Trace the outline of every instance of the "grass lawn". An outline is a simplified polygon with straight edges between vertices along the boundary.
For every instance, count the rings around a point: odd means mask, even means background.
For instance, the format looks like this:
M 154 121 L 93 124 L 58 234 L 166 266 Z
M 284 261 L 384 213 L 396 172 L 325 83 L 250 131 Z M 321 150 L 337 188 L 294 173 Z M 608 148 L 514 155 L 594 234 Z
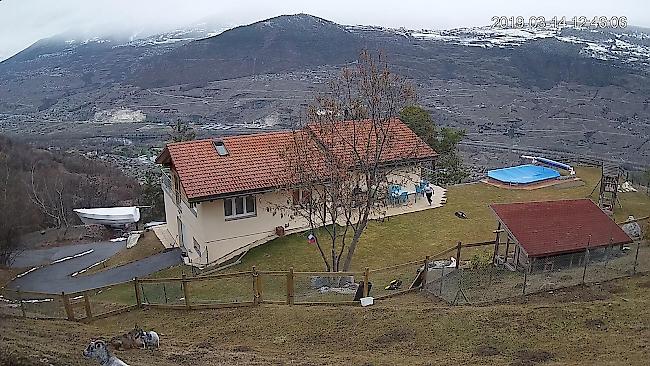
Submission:
M 164 247 L 153 231 L 143 232 L 136 245 L 129 249 L 125 249 L 118 252 L 101 265 L 94 267 L 83 273 L 83 275 L 87 275 L 103 271 L 108 269 L 113 268 L 141 259 L 160 253 L 165 249 Z
M 494 203 L 580 198 L 588 197 L 600 179 L 600 168 L 577 168 L 577 174 L 586 184 L 582 186 L 562 189 L 550 187 L 530 191 L 502 189 L 481 183 L 462 185 L 450 187 L 447 193 L 448 202 L 444 207 L 392 217 L 384 222 L 371 222 L 361 238 L 353 263 L 353 270 L 360 271 L 365 267 L 376 268 L 421 259 L 428 255 L 434 254 L 454 245 L 459 241 L 467 243 L 491 240 L 495 237 L 492 232 L 496 227 L 496 221 L 488 205 Z M 249 270 L 254 264 L 259 269 L 286 269 L 292 266 L 297 270 L 308 271 L 318 271 L 324 268 L 319 254 L 316 248 L 308 244 L 304 233 L 280 238 L 253 249 L 244 257 L 242 263 L 232 270 Z M 623 208 L 617 208 L 615 214 L 616 221 L 624 221 L 630 214 L 639 217 L 650 214 L 650 197 L 643 193 L 619 193 Z M 464 211 L 470 219 L 465 220 L 457 218 L 453 213 L 457 211 Z M 597 191 L 592 198 L 597 200 Z
M 496 221 L 489 207 L 488 203 L 579 198 L 587 197 L 598 183 L 600 171 L 596 168 L 578 168 L 577 173 L 586 183 L 582 186 L 562 189 L 550 187 L 531 191 L 503 189 L 480 183 L 449 187 L 447 204 L 440 208 L 392 217 L 384 223 L 372 221 L 361 239 L 353 265 L 353 271 L 362 271 L 364 267 L 377 268 L 422 259 L 427 255 L 435 254 L 461 241 L 465 243 L 493 240 Z M 292 266 L 298 271 L 322 271 L 323 266 L 316 248 L 308 244 L 304 233 L 279 238 L 252 250 L 244 257 L 241 264 L 231 267 L 227 271 L 249 271 L 254 264 L 259 270 L 286 270 Z M 191 296 L 194 302 L 225 301 L 250 301 L 252 297 L 252 286 L 249 276 L 233 279 L 191 283 Z M 636 217 L 647 216 L 650 212 L 650 198 L 644 193 L 624 193 L 619 195 L 623 208 L 616 208 L 616 220 L 623 221 L 630 214 Z M 148 301 L 156 303 L 181 303 L 182 293 L 179 283 L 167 283 L 164 287 L 160 284 L 148 284 L 143 287 Z M 128 284 L 112 287 L 96 297 L 104 302 L 133 303 L 133 287 Z M 410 279 L 419 265 L 370 275 L 371 280 L 382 286 L 375 288 L 375 293 L 393 278 Z M 286 285 L 284 278 L 263 276 L 263 286 L 268 300 L 282 300 Z M 177 266 L 155 273 L 151 277 L 178 277 L 183 273 L 192 274 L 192 268 L 185 266 Z M 309 287 L 307 276 L 296 276 L 296 290 Z M 459 219 L 454 215 L 454 211 L 464 211 L 470 219 Z M 474 253 L 467 249 L 462 252 L 465 259 L 470 259 Z M 474 252 L 491 251 L 491 247 L 479 247 Z M 341 299 L 350 300 L 347 295 Z

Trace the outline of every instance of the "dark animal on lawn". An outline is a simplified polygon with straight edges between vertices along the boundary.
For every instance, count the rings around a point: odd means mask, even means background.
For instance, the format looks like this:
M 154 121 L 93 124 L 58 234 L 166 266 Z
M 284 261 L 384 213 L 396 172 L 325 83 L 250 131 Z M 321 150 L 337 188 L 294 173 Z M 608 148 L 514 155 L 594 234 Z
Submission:
M 136 326 L 136 327 L 127 333 L 122 335 L 111 338 L 110 344 L 114 349 L 119 350 L 124 350 L 138 348 L 144 348 L 144 343 L 141 337 L 142 329 Z

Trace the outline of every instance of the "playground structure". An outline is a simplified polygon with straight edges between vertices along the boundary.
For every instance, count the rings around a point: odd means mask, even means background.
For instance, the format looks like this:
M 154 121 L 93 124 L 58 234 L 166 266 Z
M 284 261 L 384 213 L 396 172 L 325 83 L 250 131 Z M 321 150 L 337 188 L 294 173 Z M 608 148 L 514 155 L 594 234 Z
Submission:
M 600 187 L 598 203 L 600 208 L 609 213 L 613 213 L 617 203 L 621 207 L 622 207 L 618 198 L 619 184 L 621 177 L 621 169 L 617 166 L 610 164 L 602 163 L 601 168 L 601 178 L 598 184 L 594 188 L 591 193 L 590 196 Z

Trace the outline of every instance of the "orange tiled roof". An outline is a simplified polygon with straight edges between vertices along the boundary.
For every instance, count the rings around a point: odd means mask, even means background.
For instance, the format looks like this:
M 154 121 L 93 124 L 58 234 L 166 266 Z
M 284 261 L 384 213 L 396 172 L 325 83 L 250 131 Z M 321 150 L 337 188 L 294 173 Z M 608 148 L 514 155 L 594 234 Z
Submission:
M 251 192 L 277 187 L 290 183 L 287 178 L 287 155 L 294 141 L 294 137 L 309 131 L 320 140 L 332 135 L 314 125 L 310 125 L 305 129 L 297 132 L 287 131 L 225 137 L 222 140 L 229 154 L 221 157 L 215 148 L 213 139 L 207 139 L 168 144 L 155 162 L 172 166 L 177 172 L 184 190 L 189 200 L 194 200 L 238 193 Z M 389 130 L 393 137 L 381 157 L 381 161 L 388 162 L 410 159 L 430 159 L 438 155 L 398 119 L 390 122 Z M 367 121 L 345 121 L 335 123 L 337 130 L 337 142 L 328 146 L 334 147 L 333 153 L 348 156 L 354 153 L 353 144 L 369 141 L 363 137 L 371 124 Z

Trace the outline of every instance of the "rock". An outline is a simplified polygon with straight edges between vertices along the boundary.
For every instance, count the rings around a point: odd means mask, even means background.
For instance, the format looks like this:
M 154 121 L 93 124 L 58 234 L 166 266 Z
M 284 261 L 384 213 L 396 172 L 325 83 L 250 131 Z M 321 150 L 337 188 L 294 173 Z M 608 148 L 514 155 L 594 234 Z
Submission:
M 329 287 L 330 283 L 330 279 L 329 277 L 317 276 L 311 276 L 310 281 L 311 287 L 315 289 L 319 289 L 323 287 Z

